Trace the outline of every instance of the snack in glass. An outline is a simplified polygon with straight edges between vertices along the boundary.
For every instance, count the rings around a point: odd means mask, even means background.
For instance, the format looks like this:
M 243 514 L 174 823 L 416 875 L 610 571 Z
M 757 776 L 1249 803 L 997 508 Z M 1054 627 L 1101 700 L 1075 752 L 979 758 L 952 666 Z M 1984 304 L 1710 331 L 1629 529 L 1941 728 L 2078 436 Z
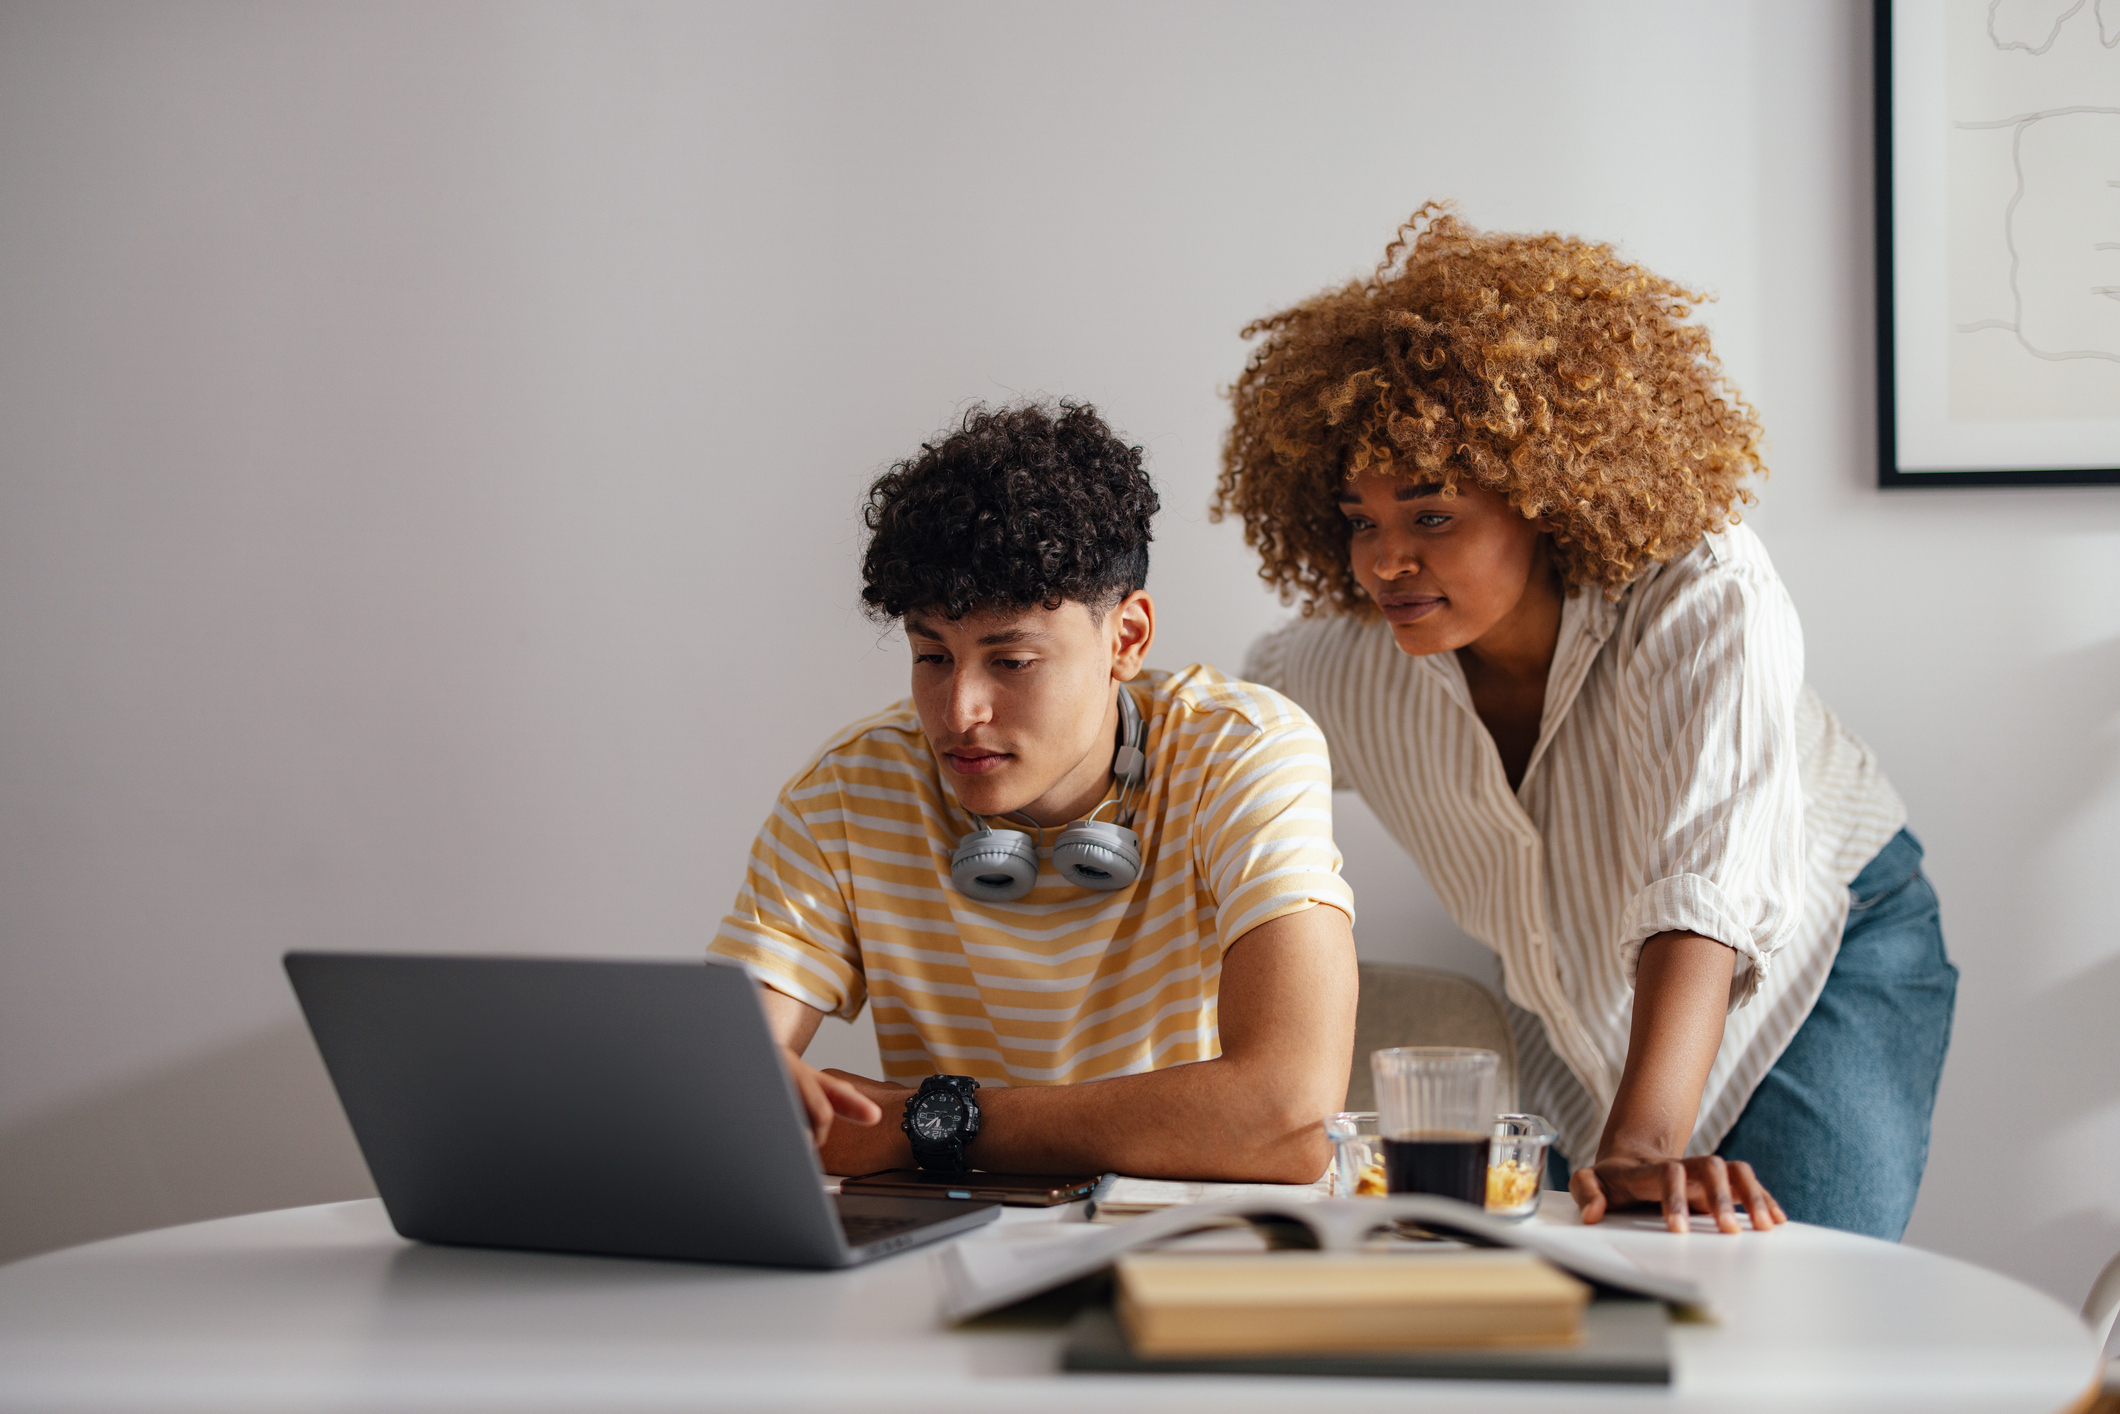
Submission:
M 1485 1207 L 1492 1216 L 1512 1221 L 1528 1218 L 1539 1209 L 1547 1151 L 1557 1136 L 1551 1125 L 1540 1116 L 1524 1114 L 1506 1114 L 1496 1117 L 1489 1146 Z
M 1377 1112 L 1339 1112 L 1326 1121 L 1327 1133 L 1335 1148 L 1332 1190 L 1334 1197 L 1383 1196 L 1387 1192 Z

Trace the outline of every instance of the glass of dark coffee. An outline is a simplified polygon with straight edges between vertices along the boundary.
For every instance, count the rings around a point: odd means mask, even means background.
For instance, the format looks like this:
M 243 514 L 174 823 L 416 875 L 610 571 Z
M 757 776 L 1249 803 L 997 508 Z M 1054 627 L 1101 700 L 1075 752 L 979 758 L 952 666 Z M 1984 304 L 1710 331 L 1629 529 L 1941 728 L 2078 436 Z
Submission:
M 1499 1056 L 1489 1050 L 1447 1047 L 1404 1047 L 1374 1051 L 1371 1058 L 1387 1186 L 1389 1193 L 1424 1193 L 1453 1198 L 1481 1207 L 1486 1201 L 1491 1136 L 1495 1119 Z

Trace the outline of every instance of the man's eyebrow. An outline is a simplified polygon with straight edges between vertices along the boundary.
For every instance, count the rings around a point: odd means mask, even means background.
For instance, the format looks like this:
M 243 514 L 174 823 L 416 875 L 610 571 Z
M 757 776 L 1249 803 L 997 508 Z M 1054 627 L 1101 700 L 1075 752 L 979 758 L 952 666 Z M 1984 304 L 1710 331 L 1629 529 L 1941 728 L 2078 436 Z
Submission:
M 978 646 L 1004 646 L 1044 640 L 1051 636 L 1044 631 L 1036 629 L 1011 628 L 984 635 L 977 640 Z M 909 638 L 918 637 L 938 642 L 942 641 L 941 634 L 923 619 L 907 618 L 904 622 L 904 629 Z
M 1416 500 L 1440 494 L 1444 488 L 1440 482 L 1422 482 L 1418 483 L 1401 483 L 1394 489 L 1394 500 L 1402 502 Z M 1340 504 L 1358 504 L 1361 498 L 1349 484 L 1342 487 L 1336 498 Z

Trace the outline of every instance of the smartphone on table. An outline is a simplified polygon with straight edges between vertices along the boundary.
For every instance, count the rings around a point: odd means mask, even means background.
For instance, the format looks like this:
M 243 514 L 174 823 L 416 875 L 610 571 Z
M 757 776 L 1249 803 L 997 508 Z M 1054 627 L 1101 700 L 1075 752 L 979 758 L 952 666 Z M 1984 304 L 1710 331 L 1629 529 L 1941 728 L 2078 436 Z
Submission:
M 1089 1198 L 1105 1175 L 1033 1175 L 962 1171 L 890 1170 L 842 1180 L 841 1193 L 934 1198 L 938 1197 L 1032 1207 L 1054 1206 Z

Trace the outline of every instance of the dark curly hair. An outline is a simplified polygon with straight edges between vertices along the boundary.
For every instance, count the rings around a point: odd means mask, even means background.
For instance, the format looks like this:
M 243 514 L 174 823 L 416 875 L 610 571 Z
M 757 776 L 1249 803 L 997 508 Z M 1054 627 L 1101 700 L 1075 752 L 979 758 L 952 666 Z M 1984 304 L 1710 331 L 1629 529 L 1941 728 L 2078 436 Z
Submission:
M 1235 412 L 1211 517 L 1236 513 L 1263 562 L 1260 577 L 1305 608 L 1371 613 L 1349 564 L 1348 528 L 1336 495 L 1364 470 L 1439 482 L 1451 496 L 1462 478 L 1500 493 L 1526 518 L 1543 518 L 1564 582 L 1615 595 L 1640 573 L 1737 520 L 1752 477 L 1763 476 L 1761 423 L 1725 375 L 1704 328 L 1689 317 L 1704 296 L 1622 259 L 1611 246 L 1556 234 L 1481 233 L 1431 201 L 1402 226 L 1373 274 L 1256 322 L 1242 332 L 1263 339 L 1231 393 Z
M 862 599 L 872 617 L 888 622 L 915 611 L 933 611 L 953 621 L 990 608 L 1056 607 L 1072 598 L 1101 613 L 1147 582 L 1150 522 L 1161 502 L 1143 467 L 1142 450 L 1118 439 L 1091 406 L 1063 400 L 1057 403 L 971 408 L 955 431 L 886 471 L 869 488 L 862 518 L 871 535 L 864 554 Z

